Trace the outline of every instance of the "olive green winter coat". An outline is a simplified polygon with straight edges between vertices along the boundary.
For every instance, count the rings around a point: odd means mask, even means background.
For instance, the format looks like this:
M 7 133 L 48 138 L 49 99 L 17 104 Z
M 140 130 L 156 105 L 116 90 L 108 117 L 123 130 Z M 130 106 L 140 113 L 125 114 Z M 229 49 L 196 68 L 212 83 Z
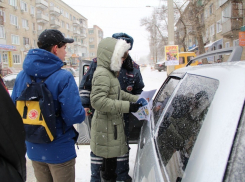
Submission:
M 123 113 L 129 113 L 130 102 L 136 102 L 139 96 L 132 95 L 125 92 L 121 90 L 119 82 L 116 76 L 121 67 L 121 57 L 123 57 L 124 52 L 128 50 L 130 46 L 125 41 L 112 38 L 104 38 L 98 46 L 97 57 L 97 67 L 94 73 L 92 83 L 92 90 L 90 96 L 91 104 L 95 111 L 92 121 L 91 132 L 91 139 L 90 143 L 91 149 L 94 154 L 105 158 L 109 158 L 118 157 L 123 155 L 128 152 L 128 147 L 126 141 L 124 130 L 124 126 Z

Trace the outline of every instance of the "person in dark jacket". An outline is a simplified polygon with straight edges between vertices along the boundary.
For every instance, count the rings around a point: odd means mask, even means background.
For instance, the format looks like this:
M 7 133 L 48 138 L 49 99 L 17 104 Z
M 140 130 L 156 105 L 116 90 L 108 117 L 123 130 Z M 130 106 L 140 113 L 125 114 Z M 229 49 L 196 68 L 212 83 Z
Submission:
M 136 64 L 129 55 L 128 56 L 123 63 L 120 71 L 118 79 L 122 90 L 128 93 L 135 95 L 140 95 L 144 87 L 144 83 L 140 72 L 139 65 Z M 90 100 L 91 84 L 94 72 L 97 66 L 97 58 L 94 58 L 90 64 L 88 72 L 84 75 L 79 87 L 80 95 L 83 106 L 85 110 L 95 112 L 91 106 Z M 117 158 L 117 171 L 116 169 L 117 177 L 117 181 L 127 181 L 129 182 L 133 179 L 128 175 L 129 169 L 129 152 L 122 156 Z M 96 156 L 92 151 L 90 155 L 91 157 L 91 182 L 100 182 L 100 170 L 102 166 L 102 157 Z M 111 37 L 118 39 L 122 39 L 131 45 L 129 49 L 131 51 L 133 44 L 133 38 L 125 33 L 116 33 Z M 124 114 L 125 130 L 125 134 L 128 140 L 129 135 L 129 114 Z M 91 117 L 91 115 L 87 117 Z
M 25 155 L 26 151 L 25 142 L 25 132 L 23 124 L 22 119 L 11 99 L 8 93 L 1 83 L 0 85 L 0 142 L 0 172 L 1 182 L 21 182 L 26 181 L 26 160 Z
M 39 82 L 45 79 L 46 86 L 51 93 L 53 97 L 56 113 L 58 113 L 56 117 L 56 131 L 57 137 L 52 142 L 39 144 L 26 141 L 27 151 L 27 156 L 31 159 L 34 170 L 35 176 L 38 182 L 49 181 L 70 182 L 75 181 L 75 160 L 76 156 L 75 145 L 78 135 L 78 134 L 73 125 L 77 123 L 82 123 L 85 118 L 85 112 L 80 100 L 78 88 L 72 74 L 68 71 L 60 68 L 64 65 L 64 63 L 66 52 L 66 44 L 75 42 L 71 39 L 65 38 L 60 31 L 52 29 L 47 29 L 41 33 L 38 39 L 38 45 L 39 49 L 30 49 L 23 63 L 23 69 L 17 76 L 11 98 L 15 102 L 27 85 L 26 83 L 31 83 L 31 76 L 34 77 L 35 81 Z

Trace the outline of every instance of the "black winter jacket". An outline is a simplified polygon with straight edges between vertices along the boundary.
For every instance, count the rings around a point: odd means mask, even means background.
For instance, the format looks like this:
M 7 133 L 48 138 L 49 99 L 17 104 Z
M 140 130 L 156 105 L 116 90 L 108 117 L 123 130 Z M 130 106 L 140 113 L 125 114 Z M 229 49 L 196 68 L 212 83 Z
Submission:
M 26 162 L 25 155 L 26 151 L 25 142 L 25 132 L 23 124 L 22 119 L 17 110 L 9 95 L 0 83 L 0 179 L 1 182 L 21 182 L 26 181 Z

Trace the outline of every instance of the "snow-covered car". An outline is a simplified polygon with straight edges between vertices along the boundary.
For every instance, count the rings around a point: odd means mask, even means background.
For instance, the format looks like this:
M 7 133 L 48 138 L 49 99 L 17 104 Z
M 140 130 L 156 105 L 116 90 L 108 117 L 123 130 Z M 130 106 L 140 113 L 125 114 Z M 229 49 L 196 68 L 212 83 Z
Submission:
M 64 67 L 66 68 L 61 68 L 66 70 L 70 72 L 71 72 L 71 74 L 75 77 L 76 76 L 76 72 L 74 68 L 70 67 Z
M 163 70 L 164 71 L 168 70 L 167 69 L 166 64 L 165 66 L 165 61 L 161 61 L 161 62 L 156 63 L 154 67 L 154 69 L 159 71 L 159 72 Z
M 11 73 L 13 74 L 9 74 L 3 77 L 4 84 L 5 84 L 8 90 L 10 95 L 12 94 L 12 92 L 15 82 L 17 75 L 17 73 Z
M 135 164 L 133 181 L 138 182 L 142 181 L 148 182 L 217 182 L 244 181 L 245 177 L 245 144 L 244 140 L 245 136 L 245 61 L 240 61 L 242 48 L 236 46 L 232 52 L 232 48 L 214 51 L 208 54 L 198 56 L 192 60 L 199 60 L 209 55 L 213 56 L 231 52 L 228 62 L 203 65 L 193 67 L 189 66 L 176 70 L 169 75 L 158 91 L 154 98 L 151 113 L 150 120 L 144 122 L 141 130 L 136 159 Z

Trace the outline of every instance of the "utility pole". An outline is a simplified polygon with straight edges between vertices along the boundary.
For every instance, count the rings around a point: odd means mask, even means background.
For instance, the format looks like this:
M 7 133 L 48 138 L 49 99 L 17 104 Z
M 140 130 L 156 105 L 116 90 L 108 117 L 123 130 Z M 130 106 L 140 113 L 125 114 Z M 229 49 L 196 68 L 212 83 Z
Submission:
M 173 0 L 168 0 L 168 45 L 174 45 L 174 13 L 173 4 Z M 174 66 L 167 66 L 167 75 L 169 75 L 173 70 L 174 72 Z

